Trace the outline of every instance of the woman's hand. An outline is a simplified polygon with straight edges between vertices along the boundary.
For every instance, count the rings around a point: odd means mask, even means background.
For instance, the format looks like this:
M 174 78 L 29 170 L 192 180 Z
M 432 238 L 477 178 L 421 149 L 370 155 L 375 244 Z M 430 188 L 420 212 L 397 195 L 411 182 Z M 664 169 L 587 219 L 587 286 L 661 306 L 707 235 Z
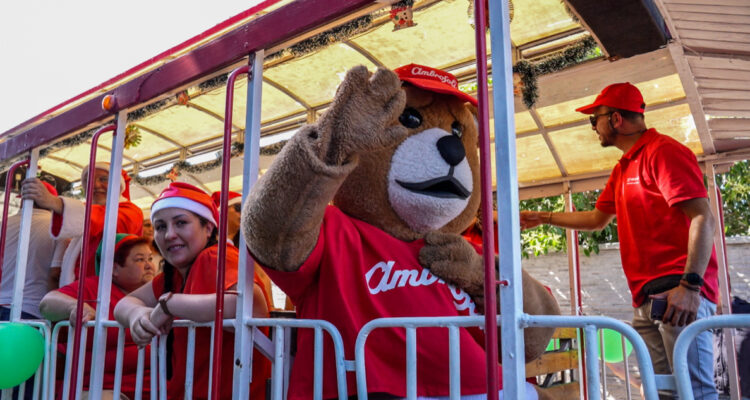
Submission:
M 89 321 L 94 320 L 96 313 L 95 309 L 88 305 L 89 304 L 84 303 L 82 311 L 81 323 L 84 325 Z M 69 318 L 71 328 L 75 328 L 76 315 L 76 306 L 74 302 Z
M 152 311 L 152 309 L 148 307 L 141 307 L 137 312 L 136 316 L 131 319 L 130 330 L 133 341 L 139 346 L 145 346 L 149 344 L 154 336 L 159 334 L 160 330 L 152 322 L 150 318 Z
M 153 309 L 150 314 L 150 320 L 153 325 L 158 328 L 160 334 L 167 334 L 171 328 L 174 318 L 171 316 L 165 313 L 160 304 L 157 304 Z

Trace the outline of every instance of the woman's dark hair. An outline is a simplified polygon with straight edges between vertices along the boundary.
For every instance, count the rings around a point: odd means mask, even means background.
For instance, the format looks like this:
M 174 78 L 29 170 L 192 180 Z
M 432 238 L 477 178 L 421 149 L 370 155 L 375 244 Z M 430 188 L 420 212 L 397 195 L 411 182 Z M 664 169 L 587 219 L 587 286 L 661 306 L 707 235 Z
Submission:
M 118 248 L 116 250 L 114 254 L 114 263 L 124 266 L 132 248 L 138 245 L 144 244 L 148 245 L 149 241 L 143 237 L 139 237 L 136 239 L 129 240 L 124 243 Z
M 175 291 L 173 278 L 175 267 L 168 262 L 164 257 L 161 262 L 164 279 L 164 293 Z M 170 361 L 166 363 L 167 369 L 167 379 L 172 378 L 173 367 L 171 361 L 172 357 L 174 337 L 173 330 L 170 330 L 167 339 L 167 360 Z M 212 247 L 218 243 L 218 228 L 215 226 L 204 249 Z M 203 217 L 191 212 L 194 215 L 199 219 L 201 226 L 205 226 L 210 222 Z M 183 289 L 191 268 L 188 268 L 187 273 L 183 280 L 182 286 L 178 292 L 181 293 Z

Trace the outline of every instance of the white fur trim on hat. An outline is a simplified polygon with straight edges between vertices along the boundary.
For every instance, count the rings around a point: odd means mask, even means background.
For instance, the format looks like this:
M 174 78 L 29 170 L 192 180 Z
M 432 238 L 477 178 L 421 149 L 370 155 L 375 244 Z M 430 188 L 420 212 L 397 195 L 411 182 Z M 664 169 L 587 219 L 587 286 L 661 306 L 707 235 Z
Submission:
M 110 172 L 110 162 L 95 162 L 95 169 L 98 169 Z M 117 174 L 120 176 L 120 195 L 124 192 L 126 186 L 125 181 L 121 174 Z M 88 173 L 88 166 L 84 167 L 81 173 L 81 178 L 82 184 Z
M 228 206 L 231 206 L 235 204 L 243 202 L 242 201 L 242 197 L 240 196 L 238 196 L 233 198 L 228 201 Z
M 204 218 L 216 226 L 218 226 L 217 222 L 216 222 L 210 209 L 204 205 L 193 200 L 183 197 L 165 197 L 154 202 L 151 208 L 151 220 L 153 224 L 154 215 L 160 210 L 168 208 L 178 208 L 190 211 Z

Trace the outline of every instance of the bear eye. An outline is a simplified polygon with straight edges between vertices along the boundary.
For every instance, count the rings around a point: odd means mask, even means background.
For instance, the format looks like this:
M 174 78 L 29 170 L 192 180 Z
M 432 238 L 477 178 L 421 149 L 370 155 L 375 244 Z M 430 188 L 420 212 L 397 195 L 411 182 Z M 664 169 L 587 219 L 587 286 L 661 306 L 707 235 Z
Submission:
M 399 122 L 404 126 L 410 129 L 418 128 L 422 123 L 422 117 L 420 113 L 415 109 L 410 107 L 405 109 L 403 113 L 399 117 Z
M 462 137 L 463 129 L 462 125 L 457 121 L 453 121 L 451 128 L 452 130 L 452 134 L 460 138 Z

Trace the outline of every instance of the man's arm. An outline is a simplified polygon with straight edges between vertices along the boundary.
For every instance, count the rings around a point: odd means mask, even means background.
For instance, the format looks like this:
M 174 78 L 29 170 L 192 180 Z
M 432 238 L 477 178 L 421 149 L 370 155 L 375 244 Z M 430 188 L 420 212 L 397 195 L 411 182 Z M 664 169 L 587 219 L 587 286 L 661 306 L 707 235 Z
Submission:
M 75 326 L 77 299 L 55 290 L 53 290 L 45 295 L 40 303 L 40 311 L 43 317 L 53 322 L 62 320 L 69 319 L 72 327 Z M 95 319 L 95 310 L 89 305 L 84 302 L 83 309 L 82 324 Z
M 697 198 L 684 201 L 676 204 L 690 220 L 686 266 L 684 273 L 694 273 L 704 276 L 712 252 L 713 238 L 716 227 L 716 223 L 706 198 Z M 695 320 L 700 303 L 700 287 L 691 285 L 682 280 L 677 287 L 662 293 L 650 297 L 653 298 L 667 298 L 667 308 L 664 314 L 662 321 L 669 323 L 673 326 L 681 326 L 689 324 Z
M 589 211 L 560 212 L 521 211 L 520 215 L 521 229 L 529 229 L 543 224 L 547 224 L 569 229 L 583 230 L 586 231 L 600 230 L 607 226 L 614 217 L 614 214 L 605 213 L 597 209 Z

